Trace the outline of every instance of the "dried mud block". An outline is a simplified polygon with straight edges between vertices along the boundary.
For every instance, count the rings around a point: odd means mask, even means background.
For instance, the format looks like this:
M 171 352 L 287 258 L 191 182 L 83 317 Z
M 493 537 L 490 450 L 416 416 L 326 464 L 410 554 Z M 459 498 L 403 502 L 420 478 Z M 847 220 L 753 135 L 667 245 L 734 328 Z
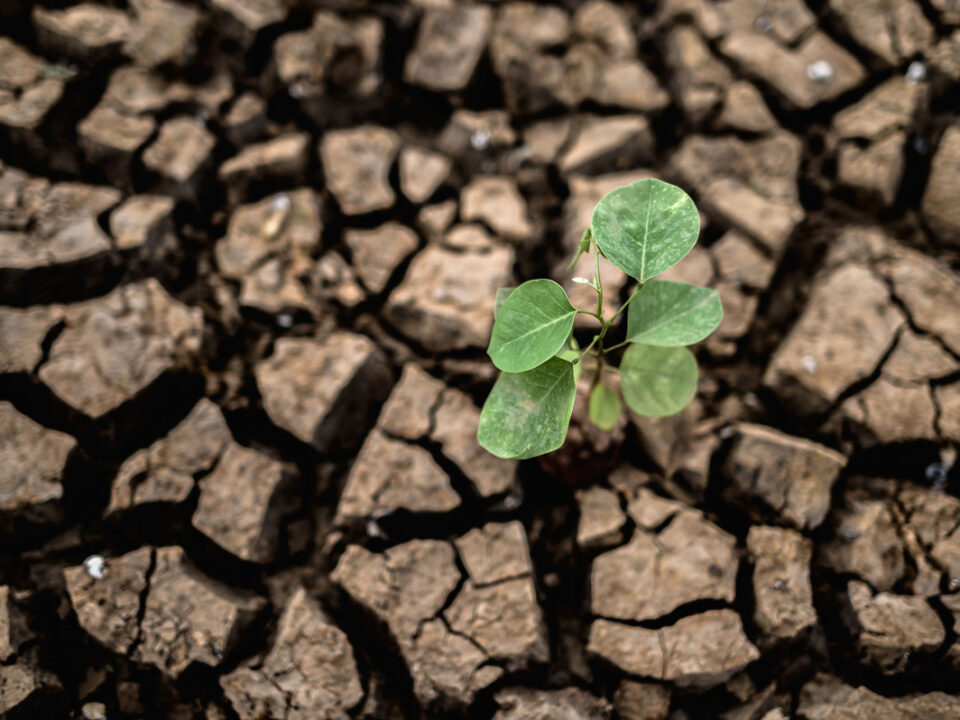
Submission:
M 173 223 L 173 213 L 176 203 L 172 197 L 160 195 L 145 194 L 131 196 L 110 214 L 109 227 L 116 248 L 121 251 L 134 251 L 145 252 L 155 260 L 168 248 L 176 245 L 175 231 Z
M 48 359 L 40 368 L 38 374 L 41 381 L 66 404 L 90 418 L 97 419 L 129 402 L 167 374 L 191 366 L 199 354 L 203 319 L 199 308 L 189 308 L 171 297 L 156 280 L 149 279 L 121 287 L 104 297 L 64 307 L 65 327 L 52 344 Z
M 179 67 L 186 67 L 194 57 L 200 28 L 201 12 L 196 8 L 169 0 L 131 0 L 130 7 L 133 13 L 133 21 L 128 40 L 123 52 L 141 66 L 156 67 L 168 64 Z
M 624 671 L 635 675 L 674 682 L 679 686 L 709 687 L 721 683 L 760 657 L 760 653 L 745 635 L 739 615 L 731 610 L 713 610 L 679 619 L 675 624 L 657 630 L 647 629 L 601 619 L 591 624 L 588 651 L 614 664 Z
M 350 251 L 357 274 L 369 292 L 379 294 L 385 290 L 394 272 L 406 258 L 414 252 L 419 244 L 419 238 L 413 230 L 397 222 L 389 222 L 370 230 L 356 229 L 349 229 L 344 232 L 344 240 Z
M 19 412 L 8 402 L 0 400 L 0 467 L 4 468 L 0 476 L 0 527 L 5 526 L 4 517 L 21 519 L 29 523 L 51 523 L 61 520 L 63 510 L 61 503 L 63 495 L 62 476 L 70 455 L 77 444 L 75 438 L 60 432 L 46 429 Z
M 643 115 L 625 115 L 600 118 L 585 118 L 573 132 L 572 137 L 556 164 L 561 172 L 591 174 L 601 171 L 637 165 L 652 159 L 655 142 L 649 123 Z
M 729 230 L 708 249 L 716 264 L 718 277 L 722 280 L 754 290 L 762 291 L 768 288 L 776 270 L 776 263 L 757 247 L 749 238 L 735 230 Z
M 27 301 L 38 302 L 56 300 L 58 294 L 65 299 L 97 288 L 110 269 L 113 245 L 98 223 L 98 215 L 120 202 L 121 193 L 113 188 L 69 182 L 53 183 L 32 177 L 21 171 L 6 167 L 0 170 L 0 213 L 0 297 L 20 305 Z
M 91 572 L 84 564 L 64 569 L 64 578 L 71 605 L 81 628 L 98 642 L 118 654 L 126 656 L 140 636 L 140 612 L 155 561 L 155 550 L 150 547 L 145 547 L 115 558 L 108 558 L 102 571 Z
M 393 207 L 396 197 L 389 181 L 389 173 L 400 146 L 399 136 L 392 130 L 375 125 L 364 125 L 352 129 L 328 131 L 321 140 L 320 151 L 326 183 L 343 213 L 347 215 L 357 215 Z
M 298 310 L 314 314 L 319 311 L 308 285 L 314 268 L 313 252 L 319 243 L 322 230 L 319 200 L 311 188 L 302 188 L 268 197 L 257 203 L 239 207 L 230 217 L 225 237 L 217 242 L 215 253 L 219 270 L 224 277 L 240 282 L 240 305 L 273 314 L 286 310 Z
M 221 411 L 215 403 L 204 398 L 190 411 L 189 415 L 164 437 L 130 456 L 122 465 L 112 484 L 107 515 L 152 503 L 182 503 L 189 497 L 195 485 L 195 478 L 212 470 L 232 438 Z
M 441 92 L 458 91 L 466 88 L 486 47 L 492 24 L 493 11 L 489 6 L 466 4 L 427 9 L 420 23 L 416 40 L 412 49 L 407 56 L 404 68 L 404 78 L 406 82 Z
M 960 181 L 960 125 L 954 125 L 947 129 L 942 138 L 932 162 L 930 174 L 924 194 L 921 209 L 925 221 L 940 241 L 952 245 L 960 245 L 960 209 L 955 201 L 955 190 Z
M 629 516 L 642 530 L 655 531 L 680 512 L 690 507 L 678 501 L 664 498 L 645 487 L 642 487 L 624 492 L 629 498 L 626 509 Z
M 492 309 L 497 288 L 512 285 L 512 269 L 515 259 L 514 250 L 506 247 L 495 247 L 486 252 L 471 252 L 461 253 L 431 245 L 420 252 L 414 257 L 401 284 L 390 294 L 385 309 L 387 320 L 402 333 L 430 352 L 445 352 L 487 345 L 493 322 Z M 471 278 L 465 285 L 464 278 Z
M 60 10 L 52 10 L 37 6 L 33 9 L 32 18 L 39 43 L 47 53 L 57 56 L 65 56 L 73 60 L 87 64 L 95 63 L 118 54 L 131 33 L 131 25 L 129 16 L 122 10 L 94 3 L 82 3 Z
M 39 664 L 37 650 L 31 650 L 19 658 L 14 663 L 0 666 L 0 715 L 11 719 L 20 718 L 51 717 L 49 705 L 53 703 L 56 695 L 63 689 L 58 678 Z
M 887 720 L 912 720 L 922 718 L 926 720 L 949 720 L 960 714 L 960 698 L 940 692 L 907 695 L 894 698 L 879 695 L 864 687 L 853 687 L 843 684 L 839 679 L 823 674 L 819 674 L 802 688 L 797 713 L 802 720 L 832 720 L 836 718 L 883 718 Z
M 0 663 L 8 663 L 19 651 L 22 645 L 33 637 L 25 618 L 14 598 L 14 594 L 9 586 L 0 585 Z
M 889 64 L 895 66 L 921 53 L 932 45 L 935 39 L 935 30 L 926 18 L 922 5 L 911 0 L 902 0 L 892 4 L 879 0 L 829 0 L 828 7 L 840 20 L 845 29 L 857 43 Z
M 155 113 L 165 108 L 170 101 L 170 86 L 166 79 L 158 73 L 132 65 L 125 65 L 115 70 L 110 76 L 100 105 L 114 107 L 120 112 L 132 115 Z
M 575 107 L 587 100 L 603 105 L 644 112 L 660 110 L 669 104 L 669 96 L 649 70 L 637 59 L 635 44 L 625 26 L 610 25 L 610 14 L 621 14 L 614 8 L 598 9 L 591 7 L 581 9 L 572 25 L 568 15 L 562 9 L 523 2 L 512 2 L 499 7 L 490 43 L 490 51 L 493 69 L 500 79 L 508 108 L 516 115 L 536 114 L 555 107 Z M 570 44 L 563 55 L 552 52 L 555 48 Z
M 652 683 L 643 683 L 625 679 L 621 681 L 614 696 L 613 703 L 619 718 L 623 720 L 665 720 L 669 712 L 671 701 L 671 692 L 669 687 Z
M 227 699 L 241 720 L 254 720 L 265 717 L 283 717 L 289 720 L 347 720 L 349 711 L 361 702 L 363 692 L 351 645 L 345 633 L 335 626 L 305 590 L 299 588 L 288 603 L 280 619 L 276 639 L 260 665 L 245 665 L 219 679 Z
M 816 23 L 816 17 L 803 0 L 731 0 L 721 3 L 705 3 L 698 0 L 667 0 L 660 11 L 660 19 L 665 20 L 685 15 L 691 17 L 698 28 L 706 37 L 714 39 L 736 30 L 760 28 L 784 44 L 792 44 Z
M 517 467 L 516 461 L 497 458 L 481 448 L 476 441 L 481 411 L 467 395 L 453 388 L 446 388 L 433 412 L 433 429 L 430 435 L 431 440 L 439 443 L 442 454 L 456 465 L 473 485 L 478 496 L 486 498 L 504 493 L 513 486 Z
M 131 186 L 131 167 L 136 151 L 143 146 L 156 130 L 156 122 L 152 117 L 127 114 L 109 104 L 101 103 L 93 109 L 89 115 L 77 125 L 78 142 L 88 162 L 99 167 L 114 183 L 126 186 Z
M 813 596 L 810 575 L 812 543 L 796 531 L 773 527 L 753 526 L 748 533 L 747 546 L 754 568 L 752 578 L 755 601 L 754 620 L 762 632 L 774 639 L 793 639 L 817 623 L 817 615 L 813 605 Z
M 889 591 L 904 575 L 906 569 L 903 544 L 888 502 L 871 498 L 860 492 L 849 492 L 845 495 L 843 505 L 836 511 L 834 539 L 820 547 L 820 552 L 824 563 L 838 573 L 854 573 L 879 591 Z
M 178 547 L 165 547 L 156 549 L 155 567 L 151 575 L 140 626 L 141 640 L 134 650 L 132 659 L 153 665 L 172 678 L 178 678 L 193 662 L 217 668 L 231 652 L 265 605 L 261 598 L 236 591 L 201 574 Z
M 926 382 L 908 383 L 883 375 L 861 392 L 845 400 L 840 408 L 841 414 L 857 428 L 861 446 L 910 442 L 918 440 L 938 440 L 938 433 L 935 426 L 937 411 L 932 390 Z
M 604 700 L 578 688 L 569 687 L 558 690 L 540 690 L 529 688 L 508 688 L 498 691 L 494 697 L 499 709 L 492 720 L 530 720 L 551 718 L 555 720 L 609 720 L 610 714 L 608 703 Z
M 704 518 L 699 512 L 690 510 L 679 513 L 659 534 L 637 530 L 628 544 L 600 555 L 594 560 L 591 572 L 591 611 L 595 615 L 607 618 L 637 621 L 657 619 L 690 602 L 709 599 L 733 602 L 738 564 L 735 538 Z
M 839 111 L 834 117 L 832 123 L 832 129 L 841 139 L 862 139 L 871 140 L 880 138 L 894 131 L 909 129 L 915 121 L 916 116 L 926 99 L 927 89 L 921 83 L 913 83 L 901 76 L 895 76 L 880 85 L 865 96 L 862 100 Z
M 237 154 L 223 163 L 218 170 L 218 179 L 227 185 L 231 201 L 236 202 L 246 195 L 250 186 L 255 184 L 278 183 L 293 185 L 302 182 L 309 162 L 308 146 L 309 142 L 309 135 L 305 133 L 287 133 L 276 138 L 244 147 Z
M 187 117 L 177 117 L 166 122 L 162 125 L 156 140 L 143 152 L 143 162 L 146 167 L 160 177 L 162 187 L 179 197 L 194 198 L 200 193 L 200 180 L 204 169 L 213 159 L 212 153 L 216 143 L 216 138 L 200 120 Z
M 867 584 L 859 581 L 851 581 L 846 588 L 852 612 L 851 621 L 862 660 L 886 674 L 896 674 L 904 671 L 915 653 L 929 653 L 940 647 L 947 635 L 937 613 L 924 598 L 882 592 L 874 595 Z
M 802 315 L 772 357 L 763 378 L 764 385 L 772 389 L 785 404 L 795 411 L 807 414 L 821 413 L 829 409 L 847 388 L 871 375 L 890 347 L 904 320 L 891 299 L 887 284 L 868 268 L 847 265 L 830 272 L 815 286 Z
M 289 11 L 282 0 L 210 0 L 211 5 L 223 21 L 220 27 L 221 31 L 233 39 L 245 48 L 250 48 L 260 31 L 285 19 Z
M 452 161 L 443 154 L 414 146 L 409 146 L 402 149 L 399 156 L 399 176 L 401 189 L 405 196 L 413 203 L 422 203 L 428 200 L 436 190 L 447 178 L 452 168 Z
M 795 136 L 782 132 L 777 132 L 761 139 L 746 141 L 733 137 L 694 136 L 685 140 L 671 159 L 670 166 L 682 180 L 696 191 L 705 211 L 760 242 L 775 256 L 780 256 L 793 229 L 804 217 L 805 213 L 799 201 L 797 181 L 800 166 L 802 145 Z
M 507 523 L 488 523 L 481 528 L 476 528 L 456 539 L 455 544 L 465 567 L 474 585 L 484 586 L 523 576 L 533 575 L 533 567 L 525 531 L 522 524 L 518 520 Z
M 275 424 L 321 452 L 356 447 L 366 430 L 368 420 L 388 393 L 391 385 L 390 372 L 383 354 L 372 341 L 361 335 L 339 331 L 318 340 L 303 338 L 281 338 L 276 343 L 273 355 L 257 364 L 255 375 L 267 414 Z
M 248 91 L 239 96 L 231 105 L 222 121 L 224 135 L 233 146 L 243 147 L 262 137 L 266 133 L 268 120 L 267 111 L 267 102 L 259 95 L 252 91 Z
M 883 206 L 891 206 L 897 198 L 906 161 L 904 154 L 907 137 L 906 133 L 900 132 L 862 148 L 852 144 L 846 144 L 841 147 L 838 158 L 837 175 L 839 183 L 871 199 L 878 199 Z
M 443 615 L 451 631 L 468 638 L 493 660 L 510 671 L 525 667 L 532 662 L 542 663 L 550 659 L 546 633 L 533 579 L 533 569 L 526 536 L 521 524 L 516 521 L 504 524 L 490 523 L 469 532 L 455 541 L 469 577 Z
M 296 473 L 288 466 L 252 449 L 232 443 L 227 446 L 214 470 L 199 481 L 200 493 L 197 508 L 192 517 L 193 526 L 221 547 L 242 560 L 259 563 L 268 563 L 274 559 L 278 549 L 282 519 L 295 508 L 292 491 L 296 480 Z
M 394 387 L 384 405 L 377 422 L 377 426 L 388 435 L 411 441 L 423 439 L 428 435 L 434 424 L 433 412 L 445 387 L 443 383 L 413 363 L 408 363 L 403 366 L 400 378 Z
M 608 547 L 619 544 L 622 539 L 622 528 L 627 518 L 620 506 L 619 498 L 616 493 L 601 487 L 595 486 L 577 492 L 577 500 L 579 507 L 579 519 L 576 539 L 578 546 L 587 549 Z
M 342 18 L 331 12 L 319 11 L 314 16 L 313 23 L 308 29 L 283 35 L 274 43 L 274 64 L 277 81 L 285 92 L 299 104 L 305 113 L 320 125 L 329 125 L 331 116 L 339 117 L 350 103 L 370 102 L 383 87 L 381 50 L 384 36 L 383 21 L 377 17 L 359 16 L 352 19 Z
M 513 128 L 511 116 L 505 110 L 493 110 L 475 111 L 464 109 L 458 109 L 453 114 L 437 141 L 437 148 L 450 157 L 474 154 L 481 152 L 503 150 L 513 147 L 517 139 L 517 134 Z
M 467 580 L 450 606 L 443 615 L 452 631 L 468 638 L 485 652 L 493 661 L 503 664 L 508 671 L 523 668 L 532 662 L 545 664 L 549 659 L 549 647 L 532 577 L 505 580 L 488 586 L 476 586 L 472 580 Z
M 926 58 L 932 68 L 954 82 L 960 81 L 960 30 L 955 30 L 952 34 L 945 37 L 927 51 Z M 960 22 L 960 10 L 957 10 L 957 21 Z M 953 0 L 938 0 L 942 2 L 953 2 Z
M 44 158 L 50 153 L 42 132 L 44 125 L 51 119 L 52 111 L 63 96 L 65 84 L 62 79 L 47 76 L 48 63 L 5 37 L 0 37 L 0 129 L 11 150 L 21 146 L 30 153 Z
M 938 386 L 934 388 L 934 397 L 940 412 L 938 423 L 938 431 L 943 438 L 960 443 L 960 382 L 944 386 Z
M 831 40 L 827 34 L 817 31 L 810 33 L 794 48 L 784 46 L 768 35 L 752 29 L 731 32 L 719 44 L 720 52 L 737 65 L 748 75 L 764 82 L 771 87 L 791 105 L 800 109 L 810 109 L 823 102 L 831 101 L 860 85 L 867 77 L 865 70 L 853 55 Z
M 353 266 L 348 263 L 341 254 L 335 251 L 329 251 L 317 261 L 313 275 L 314 288 L 318 297 L 329 303 L 336 303 L 347 308 L 353 308 L 367 298 L 367 294 L 357 278 Z
M 671 85 L 679 100 L 679 104 L 690 121 L 696 123 L 703 121 L 715 110 L 723 99 L 727 88 L 732 80 L 732 74 L 725 64 L 713 55 L 708 45 L 697 30 L 687 25 L 679 25 L 670 30 L 665 39 L 665 58 L 671 69 Z
M 461 207 L 460 214 L 464 220 L 479 220 L 483 222 L 500 237 L 519 243 L 533 238 L 534 231 L 526 201 L 520 193 L 515 182 L 507 177 L 492 176 L 477 178 L 463 189 L 460 200 Z
M 716 122 L 719 129 L 728 129 L 741 132 L 760 134 L 773 132 L 779 127 L 778 122 L 769 109 L 765 100 L 759 90 L 753 85 L 746 81 L 735 81 L 729 85 L 724 100 L 723 106 Z
M 637 51 L 637 43 L 628 14 L 620 7 L 606 0 L 589 0 L 576 8 L 572 20 L 572 28 L 575 34 L 581 38 L 595 42 L 613 57 L 634 57 Z
M 757 503 L 766 510 L 773 511 L 780 520 L 800 529 L 812 530 L 821 524 L 829 511 L 832 486 L 846 463 L 844 455 L 806 439 L 790 436 L 765 426 L 742 423 L 736 426 L 735 440 L 725 463 L 724 472 L 731 479 L 730 493 L 756 513 L 758 519 L 763 514 Z
M 936 541 L 930 551 L 931 560 L 946 574 L 946 587 L 952 592 L 960 590 L 960 525 L 949 534 Z
M 44 356 L 43 345 L 50 332 L 62 319 L 62 308 L 58 306 L 37 306 L 26 308 L 16 308 L 0 307 L 0 373 L 31 373 Z
M 501 668 L 482 667 L 488 658 L 478 647 L 462 636 L 452 633 L 438 616 L 462 578 L 455 564 L 453 548 L 448 543 L 432 540 L 414 540 L 389 549 L 383 554 L 374 554 L 358 546 L 349 545 L 331 576 L 354 601 L 367 609 L 386 625 L 399 646 L 413 677 L 415 694 L 422 705 L 458 703 L 469 704 L 477 691 L 493 683 L 503 672 Z
M 391 513 L 401 509 L 417 513 L 443 513 L 451 511 L 461 504 L 460 496 L 453 490 L 448 475 L 438 466 L 429 452 L 420 446 L 392 439 L 375 428 L 367 437 L 348 476 L 337 510 L 337 520 L 341 523 L 354 519 L 368 518 Z

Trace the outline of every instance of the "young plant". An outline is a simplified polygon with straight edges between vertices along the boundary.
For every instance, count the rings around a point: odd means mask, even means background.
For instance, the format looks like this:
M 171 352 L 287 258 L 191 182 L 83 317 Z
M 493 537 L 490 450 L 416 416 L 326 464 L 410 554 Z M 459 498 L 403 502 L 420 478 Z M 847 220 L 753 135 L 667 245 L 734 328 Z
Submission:
M 584 232 L 571 267 L 583 253 L 594 252 L 596 271 L 592 279 L 573 278 L 597 291 L 596 310 L 575 308 L 560 285 L 549 279 L 535 279 L 497 292 L 495 320 L 487 353 L 501 373 L 483 407 L 478 430 L 479 444 L 501 458 L 525 459 L 551 452 L 563 445 L 573 410 L 577 384 L 582 368 L 593 372 L 588 407 L 590 422 L 605 431 L 615 427 L 622 413 L 621 395 L 631 411 L 646 417 L 659 417 L 679 412 L 695 397 L 698 379 L 698 363 L 687 346 L 703 340 L 719 325 L 723 314 L 717 290 L 655 278 L 682 260 L 696 243 L 700 225 L 699 214 L 691 198 L 680 188 L 656 179 L 645 179 L 613 191 L 602 198 L 594 210 L 591 225 Z M 600 254 L 638 282 L 626 300 L 608 320 L 603 313 L 603 290 L 599 269 Z M 573 335 L 574 319 L 579 314 L 595 318 L 600 326 L 586 347 L 580 350 Z M 604 340 L 625 309 L 627 313 L 626 339 L 609 347 Z M 625 347 L 618 369 L 610 364 L 611 353 Z

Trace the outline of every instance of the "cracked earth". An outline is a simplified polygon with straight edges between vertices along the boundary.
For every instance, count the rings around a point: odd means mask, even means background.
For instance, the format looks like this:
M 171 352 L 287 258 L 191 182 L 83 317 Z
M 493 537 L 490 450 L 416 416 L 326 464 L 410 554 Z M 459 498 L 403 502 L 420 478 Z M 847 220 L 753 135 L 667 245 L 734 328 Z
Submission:
M 955 719 L 960 711 L 960 219 L 960 5 L 954 0 L 662 0 L 529 3 L 437 0 L 146 0 L 32 3 L 7 0 L 0 20 L 0 718 L 327 720 L 699 720 Z M 478 448 L 474 433 L 495 372 L 485 357 L 497 287 L 554 276 L 581 306 L 592 298 L 569 278 L 593 273 L 591 258 L 564 272 L 597 200 L 615 187 L 652 175 L 683 185 L 702 208 L 701 244 L 666 276 L 718 289 L 726 312 L 719 330 L 696 349 L 703 372 L 696 401 L 673 419 L 624 418 L 610 434 L 589 427 L 580 395 L 566 447 L 537 461 L 500 461 Z M 624 299 L 624 276 L 601 261 L 608 314 Z

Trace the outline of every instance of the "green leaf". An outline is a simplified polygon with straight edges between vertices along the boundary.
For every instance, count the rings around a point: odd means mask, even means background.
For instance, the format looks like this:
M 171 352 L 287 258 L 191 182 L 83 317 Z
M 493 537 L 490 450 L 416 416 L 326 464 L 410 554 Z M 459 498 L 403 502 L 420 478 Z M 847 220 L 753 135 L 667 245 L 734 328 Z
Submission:
M 478 429 L 478 440 L 481 446 L 500 458 L 524 459 L 547 453 L 560 447 L 565 439 L 575 399 L 574 365 L 553 356 L 540 366 L 523 373 L 502 373 L 496 382 L 482 409 Z
M 590 396 L 589 405 L 589 417 L 591 422 L 600 429 L 606 431 L 612 430 L 617 424 L 622 412 L 622 405 L 618 394 L 601 383 L 594 386 Z
M 494 316 L 495 320 L 503 304 L 507 297 L 512 293 L 515 288 L 513 287 L 502 287 L 497 289 L 495 299 Z
M 693 353 L 685 347 L 659 347 L 632 343 L 625 352 L 620 367 L 622 392 L 627 405 L 635 412 L 645 417 L 659 417 L 673 414 L 680 411 L 694 398 L 697 389 L 698 367 Z
M 699 214 L 691 198 L 680 188 L 656 179 L 644 179 L 615 190 L 603 197 L 595 208 L 592 219 L 592 232 L 598 246 L 613 264 L 640 282 L 644 282 L 666 271 L 682 259 L 695 245 L 699 233 L 700 221 Z
M 685 346 L 701 341 L 717 328 L 722 318 L 722 307 L 719 295 L 715 289 L 696 286 L 681 282 L 652 279 L 644 285 L 628 309 L 627 340 L 655 346 Z
M 488 353 L 496 367 L 507 373 L 521 373 L 537 367 L 560 351 L 571 332 L 576 312 L 562 287 L 550 279 L 536 279 L 520 284 L 504 301 L 496 317 L 488 349 Z

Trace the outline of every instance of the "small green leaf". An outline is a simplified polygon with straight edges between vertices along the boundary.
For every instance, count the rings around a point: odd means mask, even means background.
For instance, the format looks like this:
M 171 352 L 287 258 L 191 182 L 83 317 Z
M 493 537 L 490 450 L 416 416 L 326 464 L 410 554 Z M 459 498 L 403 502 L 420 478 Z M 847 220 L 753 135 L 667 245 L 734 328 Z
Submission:
M 622 412 L 622 405 L 618 394 L 601 383 L 594 386 L 590 396 L 589 405 L 589 417 L 591 422 L 600 429 L 606 431 L 612 430 L 617 424 Z
M 620 367 L 622 392 L 627 405 L 635 412 L 645 417 L 659 417 L 673 414 L 680 411 L 694 398 L 697 389 L 698 367 L 693 353 L 685 347 L 659 347 L 632 343 L 625 352 Z
M 719 295 L 715 289 L 701 287 L 681 282 L 652 279 L 644 285 L 629 307 L 626 340 L 657 346 L 685 346 L 701 341 L 717 328 L 722 318 L 722 307 Z
M 680 188 L 657 179 L 644 179 L 610 192 L 600 200 L 594 211 L 591 225 L 594 238 L 605 256 L 619 268 L 640 282 L 644 282 L 666 271 L 682 259 L 695 246 L 700 226 L 699 214 L 691 198 Z
M 504 301 L 496 317 L 492 332 L 488 353 L 496 367 L 507 373 L 522 373 L 537 367 L 560 351 L 571 332 L 576 312 L 562 287 L 550 279 L 536 279 L 524 283 L 515 289 Z
M 482 409 L 478 429 L 478 441 L 482 447 L 500 458 L 524 459 L 551 452 L 562 445 L 566 436 L 576 394 L 573 364 L 553 356 L 541 365 L 524 373 L 501 373 Z
M 497 289 L 495 298 L 494 317 L 496 319 L 501 307 L 508 296 L 512 293 L 515 288 L 513 287 L 502 287 Z

